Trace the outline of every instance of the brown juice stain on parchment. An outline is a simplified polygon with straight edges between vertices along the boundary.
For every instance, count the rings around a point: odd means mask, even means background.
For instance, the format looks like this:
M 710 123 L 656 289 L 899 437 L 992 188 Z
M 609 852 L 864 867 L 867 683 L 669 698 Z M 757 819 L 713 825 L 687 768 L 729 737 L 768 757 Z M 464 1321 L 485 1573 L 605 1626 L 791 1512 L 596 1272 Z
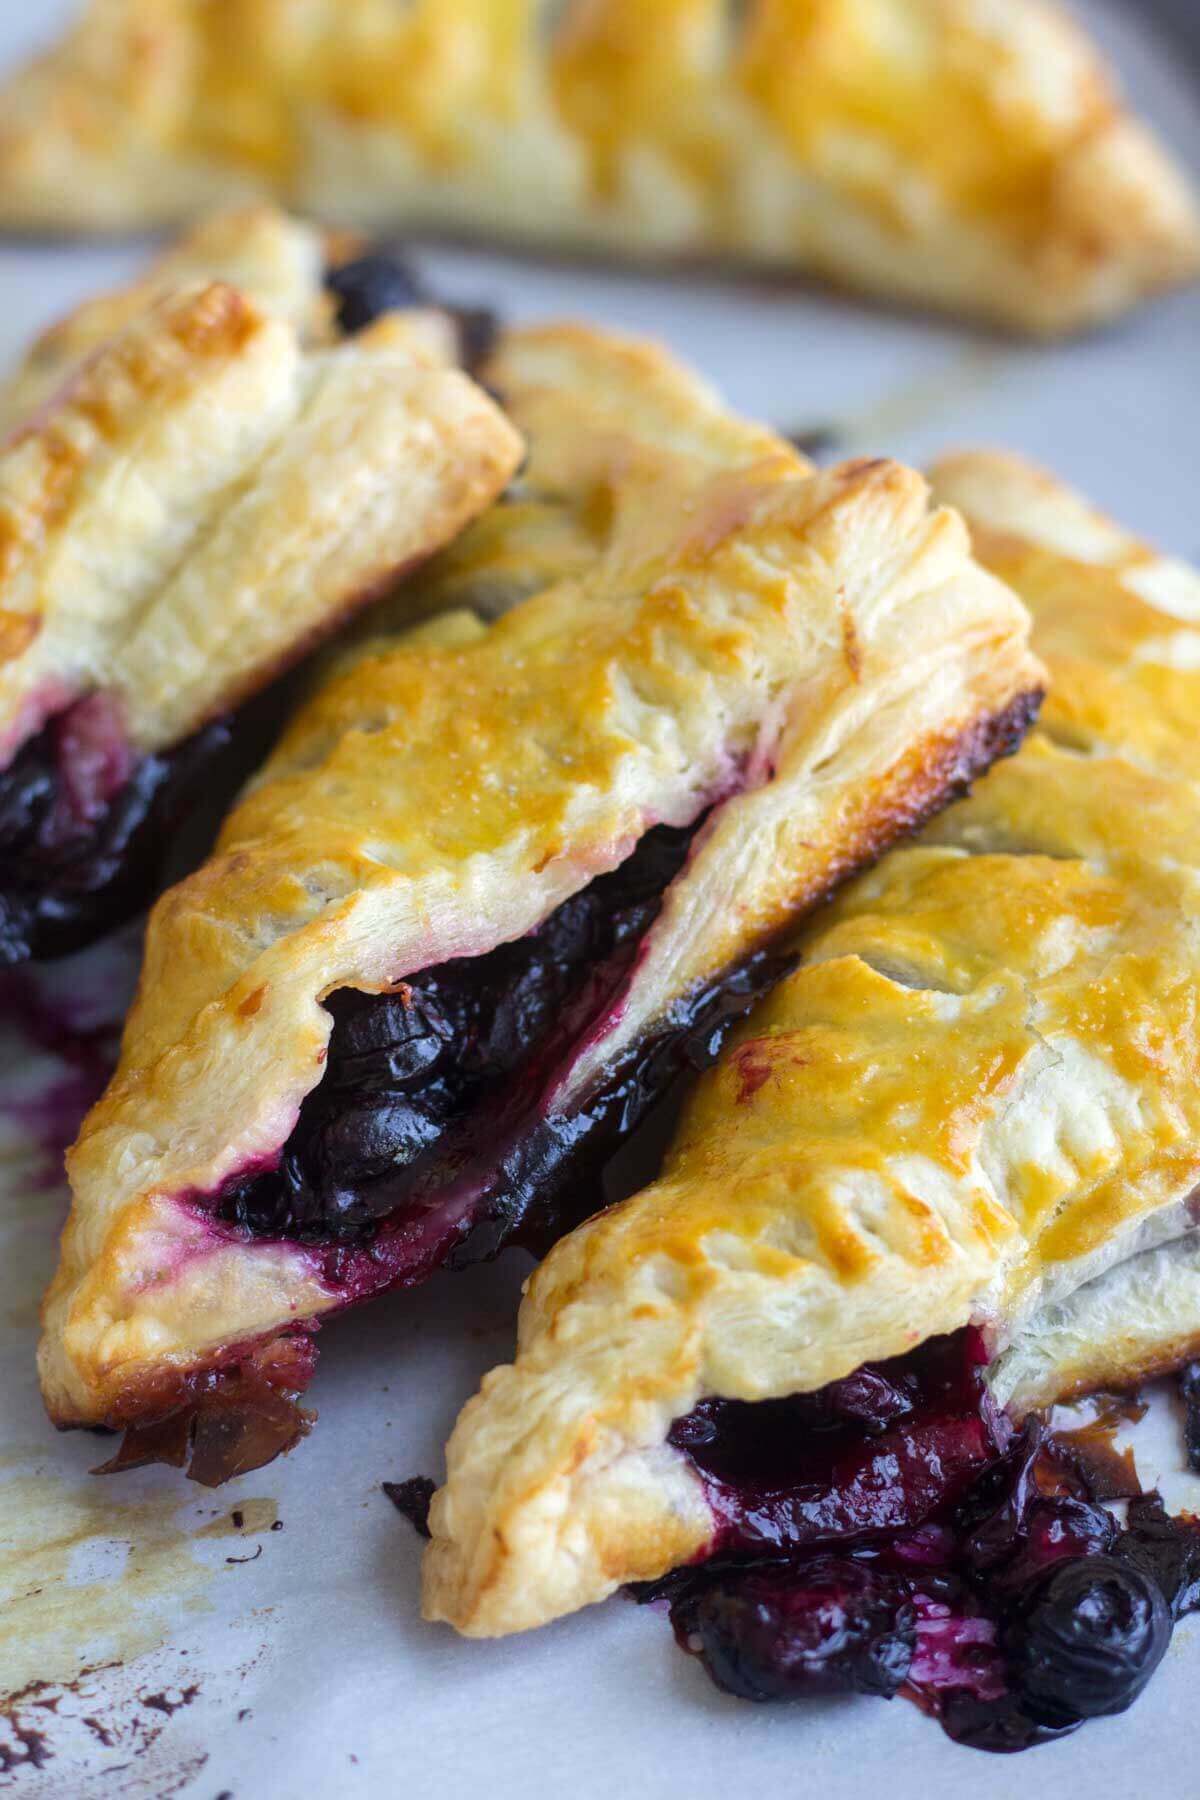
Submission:
M 176 1493 L 122 1502 L 107 1479 L 79 1487 L 59 1476 L 37 1472 L 0 1481 L 0 1700 L 32 1681 L 61 1681 L 73 1678 L 83 1663 L 127 1661 L 163 1644 L 183 1615 L 209 1609 L 206 1591 L 222 1565 L 195 1557 L 192 1545 L 201 1540 L 230 1539 L 229 1549 L 253 1554 L 263 1535 L 278 1524 L 277 1501 L 267 1497 L 246 1497 L 221 1504 L 214 1517 L 200 1524 L 179 1519 L 196 1501 Z M 28 1457 L 0 1456 L 2 1469 Z
M 205 1607 L 205 1590 L 217 1573 L 192 1554 L 192 1535 L 178 1520 L 180 1498 L 163 1496 L 130 1502 L 117 1499 L 108 1483 L 79 1487 L 60 1476 L 39 1473 L 15 1476 L 0 1485 L 0 1693 L 12 1693 L 32 1681 L 55 1682 L 73 1679 L 83 1664 L 130 1660 L 162 1644 L 181 1614 Z
M 197 1497 L 171 1493 L 123 1501 L 110 1481 L 79 1484 L 75 1477 L 30 1470 L 29 1450 L 0 1455 L 0 1791 L 19 1785 L 33 1800 L 70 1794 L 74 1800 L 97 1796 L 177 1793 L 206 1762 L 187 1714 L 206 1682 L 187 1620 L 212 1609 L 211 1582 L 236 1576 L 225 1564 L 249 1562 L 279 1522 L 275 1499 L 255 1496 L 203 1507 Z M 215 1539 L 231 1554 L 196 1556 L 196 1545 Z

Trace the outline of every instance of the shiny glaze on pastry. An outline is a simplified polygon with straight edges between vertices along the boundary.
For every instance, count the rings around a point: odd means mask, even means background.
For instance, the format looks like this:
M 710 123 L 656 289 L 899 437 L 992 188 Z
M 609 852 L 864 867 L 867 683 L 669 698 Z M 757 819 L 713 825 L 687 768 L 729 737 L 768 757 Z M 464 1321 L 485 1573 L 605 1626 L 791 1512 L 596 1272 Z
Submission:
M 224 717 L 407 568 L 436 551 L 500 491 L 522 454 L 517 436 L 492 402 L 448 360 L 454 354 L 451 322 L 421 309 L 387 316 L 350 338 L 338 332 L 319 233 L 263 208 L 207 221 L 128 289 L 89 302 L 39 340 L 0 396 L 9 431 L 0 445 L 0 754 L 5 874 L 0 902 L 0 961 L 72 949 L 152 897 L 133 840 L 166 840 L 168 817 L 195 799 Z
M 319 0 L 91 0 L 63 43 L 10 80 L 0 110 L 0 219 L 20 228 L 125 228 L 178 217 L 234 192 L 271 193 L 328 217 L 437 228 L 660 258 L 716 258 L 816 273 L 894 299 L 968 311 L 1039 333 L 1072 329 L 1121 312 L 1155 289 L 1193 275 L 1200 259 L 1196 206 L 1184 180 L 1146 128 L 1128 114 L 1096 48 L 1053 0 L 499 0 Z
M 893 462 L 857 461 L 818 475 L 773 434 L 729 415 L 705 386 L 654 347 L 561 326 L 508 333 L 483 373 L 529 440 L 529 466 L 508 496 L 429 571 L 436 593 L 495 609 L 528 591 L 490 627 L 463 610 L 389 637 L 385 605 L 314 693 L 227 822 L 212 860 L 155 907 L 119 1070 L 68 1159 L 75 1204 L 46 1308 L 41 1364 L 47 1403 L 57 1422 L 162 1425 L 172 1457 L 213 1475 L 205 1444 L 254 1391 L 303 1388 L 313 1321 L 386 1286 L 416 1280 L 439 1261 L 492 1252 L 536 1210 L 539 1235 L 553 1229 L 560 1190 L 593 1196 L 572 1159 L 629 1130 L 700 1028 L 699 1055 L 725 1024 L 724 999 L 799 914 L 1019 739 L 1042 677 L 1026 646 L 1027 617 L 1008 589 L 973 564 L 961 520 L 931 507 L 921 478 Z M 298 1147 L 327 1130 L 322 1078 L 351 1095 L 399 1082 L 398 1108 L 426 1069 L 452 1084 L 425 1108 L 435 1147 L 411 1161 L 406 1113 L 378 1172 L 400 1192 L 311 1195 L 311 1162 L 291 1181 Z M 536 1038 L 484 1059 L 481 1094 L 467 1093 L 443 1044 L 476 995 L 503 1035 L 514 979 L 579 924 L 583 945 L 561 1001 L 537 1011 Z M 626 923 L 585 922 L 599 880 Z M 397 597 L 402 618 L 421 608 L 422 581 Z M 393 1131 L 391 1104 L 368 1128 Z
M 448 1449 L 448 1483 L 434 1500 L 425 1570 L 425 1611 L 477 1636 L 520 1630 L 711 1553 L 720 1535 L 709 1489 L 675 1426 L 706 1403 L 767 1401 L 816 1391 L 972 1322 L 982 1334 L 991 1399 L 1018 1417 L 1058 1396 L 1131 1381 L 1182 1359 L 1200 1339 L 1195 1195 L 1200 1178 L 1200 1085 L 1195 1024 L 1200 988 L 1196 936 L 1200 791 L 1195 762 L 1200 581 L 1193 570 L 1156 555 L 1054 481 L 1013 458 L 979 455 L 948 460 L 933 472 L 934 491 L 965 509 L 980 556 L 1027 600 L 1052 679 L 1042 725 L 1019 755 L 850 887 L 798 937 L 799 968 L 755 1010 L 696 1089 L 658 1182 L 564 1238 L 532 1277 L 521 1312 L 517 1362 L 492 1372 L 461 1415 Z

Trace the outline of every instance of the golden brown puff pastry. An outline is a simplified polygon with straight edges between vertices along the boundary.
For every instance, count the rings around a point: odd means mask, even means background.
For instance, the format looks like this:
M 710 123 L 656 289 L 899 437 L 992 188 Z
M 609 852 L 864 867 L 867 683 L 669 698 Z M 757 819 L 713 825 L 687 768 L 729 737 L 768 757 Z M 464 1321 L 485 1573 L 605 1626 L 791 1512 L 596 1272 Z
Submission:
M 19 228 L 123 228 L 177 218 L 232 192 L 271 193 L 331 217 L 442 228 L 655 257 L 714 257 L 817 273 L 886 297 L 970 312 L 1038 333 L 1069 330 L 1118 314 L 1152 291 L 1193 275 L 1200 260 L 1200 224 L 1189 187 L 1150 133 L 1125 110 L 1107 68 L 1080 28 L 1045 0 L 544 0 L 91 0 L 65 42 L 9 81 L 0 110 L 0 220 Z
M 493 607 L 527 585 L 518 562 L 529 547 L 536 590 L 489 627 L 468 611 L 343 654 L 226 824 L 214 858 L 155 907 L 118 1073 L 69 1155 L 74 1207 L 45 1309 L 41 1369 L 48 1409 L 59 1424 L 137 1425 L 128 1454 L 167 1456 L 211 1480 L 274 1453 L 300 1429 L 285 1403 L 305 1386 L 315 1323 L 340 1307 L 516 1240 L 541 1243 L 557 1227 L 568 1184 L 573 1210 L 599 1203 L 585 1171 L 598 1165 L 687 1058 L 708 1055 L 731 1017 L 780 972 L 767 947 L 792 918 L 1018 739 L 1040 685 L 1019 602 L 971 560 L 964 526 L 951 511 L 931 511 L 922 479 L 892 462 L 853 462 L 818 476 L 780 439 L 727 413 L 705 386 L 653 347 L 563 326 L 509 333 L 484 372 L 529 440 L 529 465 L 511 500 L 470 531 L 433 576 Z
M 88 355 L 132 322 L 157 299 L 174 290 L 221 280 L 264 309 L 291 322 L 306 344 L 334 339 L 334 301 L 323 280 L 327 258 L 326 237 L 317 228 L 263 203 L 211 213 L 176 240 L 127 286 L 89 298 L 39 335 L 17 366 L 0 385 L 0 434 L 5 433 L 44 404 Z
M 144 861 L 227 729 L 217 722 L 402 571 L 442 547 L 504 487 L 523 453 L 516 433 L 491 400 L 450 362 L 449 322 L 423 310 L 385 315 L 353 336 L 338 330 L 318 233 L 263 208 L 208 221 L 129 289 L 91 302 L 39 341 L 0 399 L 0 409 L 16 420 L 0 448 L 0 962 L 72 949 L 150 899 Z
M 966 800 L 856 881 L 800 937 L 801 966 L 751 1014 L 696 1090 L 658 1182 L 564 1237 L 529 1281 L 514 1365 L 494 1370 L 462 1412 L 447 1451 L 448 1482 L 433 1502 L 424 1589 L 426 1614 L 476 1636 L 518 1631 L 712 1553 L 729 1539 L 721 1492 L 705 1474 L 705 1442 L 765 1411 L 722 1404 L 822 1394 L 834 1413 L 863 1401 L 831 1384 L 972 1324 L 984 1334 L 992 1395 L 1019 1417 L 1030 1407 L 1176 1363 L 1200 1343 L 1198 1007 L 1200 1003 L 1200 799 L 1194 730 L 1200 698 L 1200 576 L 1148 550 L 1055 481 L 1014 458 L 965 454 L 933 471 L 934 493 L 965 510 L 980 558 L 1026 599 L 1052 680 L 1041 729 Z M 850 1503 L 834 1484 L 827 1506 L 836 1520 Z M 814 1401 L 801 1425 L 832 1423 Z

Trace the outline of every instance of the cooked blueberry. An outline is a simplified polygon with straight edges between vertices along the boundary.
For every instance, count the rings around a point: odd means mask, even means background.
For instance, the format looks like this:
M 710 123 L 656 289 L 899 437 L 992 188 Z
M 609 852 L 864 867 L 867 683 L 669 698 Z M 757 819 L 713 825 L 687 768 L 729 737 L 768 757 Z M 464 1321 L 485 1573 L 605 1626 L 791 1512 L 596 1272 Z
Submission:
M 1160 1591 L 1151 1579 L 1126 1560 L 1103 1554 L 1062 1561 L 1032 1589 L 1009 1633 L 1008 1646 L 1013 1682 L 1031 1716 L 1054 1727 L 1123 1711 L 1137 1698 L 1165 1653 L 1171 1634 L 1170 1614 Z
M 853 1562 L 826 1557 L 797 1567 L 732 1574 L 687 1601 L 680 1620 L 714 1682 L 728 1693 L 759 1702 L 797 1699 L 810 1695 L 854 1692 L 891 1698 L 906 1679 L 915 1643 L 915 1614 L 903 1583 Z
M 692 1411 L 673 1422 L 667 1441 L 674 1447 L 694 1453 L 702 1453 L 707 1447 L 720 1445 L 722 1422 L 725 1406 L 721 1401 L 701 1401 Z
M 830 1410 L 830 1423 L 855 1421 L 868 1433 L 879 1433 L 913 1412 L 915 1383 L 891 1378 L 882 1369 L 865 1366 L 847 1377 L 832 1383 L 824 1390 Z
M 39 821 L 48 815 L 57 787 L 56 771 L 50 756 L 40 753 L 45 746 L 39 746 L 35 740 L 24 747 L 0 775 L 0 843 L 11 845 L 31 840 L 35 837 Z
M 1044 1422 L 1029 1420 L 1019 1435 L 997 1417 L 981 1379 L 979 1338 L 968 1329 L 808 1394 L 764 1402 L 705 1401 L 674 1423 L 669 1438 L 701 1475 L 717 1522 L 710 1563 L 681 1569 L 639 1592 L 638 1599 L 667 1601 L 680 1643 L 701 1656 L 717 1685 L 755 1701 L 838 1691 L 893 1692 L 899 1682 L 960 1743 L 992 1752 L 1013 1752 L 1072 1732 L 1088 1719 L 1127 1709 L 1151 1677 L 1169 1642 L 1172 1617 L 1200 1606 L 1200 1518 L 1168 1517 L 1156 1493 L 1132 1497 L 1121 1530 Z
M 398 253 L 378 249 L 332 269 L 326 274 L 326 285 L 338 301 L 337 323 L 344 332 L 350 334 L 363 330 L 384 313 L 429 304 L 427 293 L 412 267 Z

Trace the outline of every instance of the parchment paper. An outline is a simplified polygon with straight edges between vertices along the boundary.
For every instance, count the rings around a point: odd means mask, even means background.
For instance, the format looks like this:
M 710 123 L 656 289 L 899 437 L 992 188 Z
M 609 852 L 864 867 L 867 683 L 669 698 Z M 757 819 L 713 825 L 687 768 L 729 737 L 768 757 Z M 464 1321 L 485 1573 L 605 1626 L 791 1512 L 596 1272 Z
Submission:
M 1040 1786 L 1099 1800 L 1200 1796 L 1197 1725 L 1200 1630 L 1182 1627 L 1164 1666 L 1135 1710 L 1015 1762 L 957 1749 L 905 1703 L 850 1702 L 761 1710 L 722 1698 L 673 1646 L 665 1621 L 620 1599 L 521 1640 L 473 1645 L 418 1622 L 418 1539 L 379 1492 L 381 1480 L 441 1470 L 441 1448 L 457 1410 L 488 1366 L 509 1356 L 524 1260 L 517 1256 L 379 1303 L 322 1334 L 315 1434 L 291 1457 L 212 1495 L 161 1469 L 100 1481 L 86 1472 L 107 1453 L 104 1439 L 54 1435 L 41 1411 L 33 1369 L 37 1298 L 52 1265 L 64 1204 L 48 1142 L 89 1075 L 35 1051 L 11 1025 L 0 1039 L 0 1687 L 0 1791 L 84 1800 L 182 1794 L 199 1800 L 345 1796 L 572 1796 L 574 1800 L 820 1796 L 832 1800 L 993 1800 Z M 790 428 L 836 426 L 843 451 L 886 450 L 920 460 L 949 444 L 998 441 L 1045 460 L 1170 551 L 1200 553 L 1200 292 L 1176 296 L 1090 341 L 1046 351 L 788 288 L 643 278 L 443 251 L 424 257 L 429 274 L 454 296 L 492 301 L 519 318 L 577 314 L 667 338 L 747 409 Z M 79 296 L 122 273 L 142 252 L 131 247 L 0 249 L 0 356 Z M 1086 11 L 1117 51 L 1131 89 L 1195 166 L 1200 167 L 1200 108 L 1191 67 L 1129 9 L 1119 15 L 1096 1 Z M 1164 1477 L 1168 1500 L 1200 1506 L 1200 1484 L 1182 1475 L 1178 1422 L 1164 1397 L 1139 1435 L 1143 1478 Z M 133 959 L 126 948 L 60 971 L 59 991 L 91 1018 L 114 1014 Z M 66 7 L 0 0 L 0 62 L 54 31 Z

